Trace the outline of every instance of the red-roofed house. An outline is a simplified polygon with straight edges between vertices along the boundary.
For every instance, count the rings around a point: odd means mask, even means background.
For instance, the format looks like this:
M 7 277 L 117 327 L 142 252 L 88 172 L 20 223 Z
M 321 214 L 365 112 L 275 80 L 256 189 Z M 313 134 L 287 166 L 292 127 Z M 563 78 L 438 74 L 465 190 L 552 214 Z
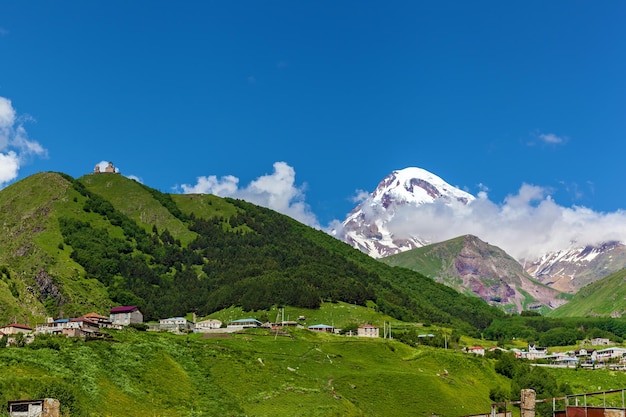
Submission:
M 143 314 L 139 310 L 137 306 L 118 306 L 120 307 L 115 307 L 110 310 L 110 320 L 113 325 L 119 325 L 124 326 L 128 325 L 132 323 L 143 323 Z
M 6 335 L 11 335 L 21 333 L 28 333 L 32 332 L 33 329 L 25 325 L 16 323 L 13 323 L 0 328 L 0 332 L 4 333 Z
M 466 348 L 466 353 L 472 353 L 477 355 L 484 356 L 485 355 L 485 351 L 484 347 L 480 346 L 475 346 Z
M 112 324 L 110 318 L 98 314 L 94 312 L 83 315 L 82 317 L 89 319 L 95 322 L 100 326 L 98 327 L 111 327 Z

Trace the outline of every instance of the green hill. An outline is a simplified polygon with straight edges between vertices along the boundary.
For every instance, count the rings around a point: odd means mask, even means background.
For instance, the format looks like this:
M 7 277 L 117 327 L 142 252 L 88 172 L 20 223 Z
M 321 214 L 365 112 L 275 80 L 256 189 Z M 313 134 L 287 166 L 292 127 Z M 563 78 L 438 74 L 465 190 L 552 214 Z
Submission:
M 548 315 L 552 317 L 585 317 L 589 316 L 598 317 L 621 317 L 626 311 L 626 287 L 623 282 L 626 278 L 626 269 L 623 269 L 580 289 L 568 303 L 556 309 Z
M 0 190 L 0 220 L 5 232 L 0 243 L 0 299 L 5 307 L 0 312 L 0 320 L 34 323 L 48 316 L 70 317 L 94 311 L 106 314 L 111 305 L 138 304 L 147 320 L 187 314 L 194 311 L 199 317 L 235 305 L 247 310 L 267 310 L 276 304 L 315 309 L 326 301 L 364 305 L 369 302 L 382 312 L 401 320 L 429 322 L 456 326 L 470 332 L 484 328 L 501 313 L 477 299 L 464 296 L 415 272 L 384 265 L 326 234 L 273 211 L 241 201 L 206 195 L 172 195 L 163 193 L 117 174 L 89 174 L 77 180 L 61 173 L 39 173 Z

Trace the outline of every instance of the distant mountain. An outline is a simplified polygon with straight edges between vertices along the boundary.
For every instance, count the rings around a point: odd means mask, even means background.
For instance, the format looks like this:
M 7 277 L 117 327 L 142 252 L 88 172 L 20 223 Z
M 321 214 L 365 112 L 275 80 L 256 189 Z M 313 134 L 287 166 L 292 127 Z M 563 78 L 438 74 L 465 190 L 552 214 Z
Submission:
M 398 319 L 446 324 L 472 332 L 487 326 L 500 312 L 477 299 L 467 297 L 416 272 L 391 268 L 319 230 L 313 229 L 277 212 L 242 201 L 209 195 L 165 194 L 118 174 L 110 173 L 90 174 L 77 179 L 61 173 L 47 172 L 33 175 L 0 190 L 0 324 L 18 322 L 34 325 L 47 317 L 74 317 L 94 311 L 104 314 L 114 305 L 138 305 L 147 321 L 192 313 L 205 315 L 234 305 L 247 311 L 266 310 L 276 305 L 316 308 L 324 301 L 340 301 L 358 305 L 368 304 Z
M 623 269 L 604 278 L 590 284 L 580 289 L 567 304 L 560 307 L 549 313 L 550 317 L 611 317 L 616 318 L 626 316 L 626 269 Z
M 450 206 L 459 204 L 464 205 L 475 199 L 472 195 L 452 186 L 437 176 L 420 168 L 411 167 L 393 172 L 383 179 L 365 201 L 361 202 L 348 216 L 342 224 L 343 228 L 338 237 L 347 243 L 375 258 L 379 258 L 423 246 L 429 243 L 424 237 L 418 235 L 407 238 L 399 238 L 389 229 L 389 224 L 399 210 L 429 204 L 438 203 Z
M 468 295 L 478 296 L 490 304 L 498 307 L 510 313 L 525 310 L 537 310 L 546 312 L 565 303 L 567 298 L 558 291 L 536 281 L 525 272 L 519 263 L 499 248 L 488 244 L 475 236 L 467 235 L 411 250 L 379 259 L 390 266 L 402 266 L 419 272 Z
M 336 237 L 374 258 L 381 258 L 424 246 L 432 243 L 425 234 L 416 230 L 409 237 L 404 229 L 399 233 L 394 233 L 394 227 L 398 228 L 398 220 L 407 219 L 420 214 L 414 214 L 432 204 L 435 212 L 443 207 L 452 210 L 457 210 L 474 201 L 475 197 L 468 193 L 452 186 L 439 177 L 423 169 L 413 167 L 395 171 L 384 178 L 367 198 L 351 211 L 338 230 L 334 232 Z M 618 242 L 607 242 L 595 246 L 585 245 L 570 247 L 545 254 L 538 259 L 518 260 L 528 274 L 537 281 L 563 292 L 574 293 L 581 287 L 604 277 L 626 266 L 626 246 Z
M 549 253 L 534 261 L 520 261 L 528 273 L 539 281 L 563 292 L 574 293 L 586 285 L 599 280 L 614 272 L 626 267 L 626 245 L 619 242 L 606 242 L 598 245 L 581 246 Z

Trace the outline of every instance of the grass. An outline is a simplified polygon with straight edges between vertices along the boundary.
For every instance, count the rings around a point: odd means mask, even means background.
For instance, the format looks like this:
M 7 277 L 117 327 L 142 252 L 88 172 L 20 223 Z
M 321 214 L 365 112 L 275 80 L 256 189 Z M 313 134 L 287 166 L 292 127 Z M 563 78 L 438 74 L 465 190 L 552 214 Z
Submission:
M 90 342 L 54 337 L 39 339 L 34 346 L 21 348 L 0 348 L 0 404 L 16 399 L 38 398 L 47 395 L 60 399 L 65 412 L 73 417 L 90 416 L 247 416 L 264 417 L 298 416 L 309 417 L 336 416 L 457 416 L 490 412 L 489 391 L 500 386 L 510 388 L 509 380 L 496 373 L 493 360 L 456 351 L 423 347 L 412 347 L 390 339 L 369 339 L 311 332 L 303 329 L 291 329 L 288 336 L 278 336 L 268 330 L 256 329 L 216 339 L 204 334 L 175 335 L 167 333 L 111 331 L 112 340 Z M 560 383 L 567 382 L 575 394 L 626 387 L 626 373 L 606 370 L 549 369 Z
M 62 339 L 58 350 L 45 347 L 0 349 L 0 400 L 35 398 L 46 388 L 58 394 L 73 416 L 187 416 L 191 415 L 208 416 L 372 416 L 387 415 L 408 416 L 437 414 L 452 416 L 489 410 L 488 391 L 499 379 L 490 366 L 460 353 L 431 349 L 415 349 L 395 341 L 319 334 L 304 330 L 292 330 L 290 336 L 275 337 L 271 332 L 248 332 L 229 338 L 206 338 L 199 334 L 181 336 L 159 333 L 131 332 L 113 332 L 114 341 L 84 342 Z M 461 392 L 471 389 L 467 400 L 459 400 Z

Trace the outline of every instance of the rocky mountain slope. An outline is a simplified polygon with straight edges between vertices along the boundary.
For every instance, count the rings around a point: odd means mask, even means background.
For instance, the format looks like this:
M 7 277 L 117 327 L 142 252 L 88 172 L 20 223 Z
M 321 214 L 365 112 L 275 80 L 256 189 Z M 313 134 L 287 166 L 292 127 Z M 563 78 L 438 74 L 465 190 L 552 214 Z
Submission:
M 480 297 L 488 303 L 511 313 L 526 310 L 537 310 L 546 312 L 563 304 L 567 301 L 562 293 L 538 282 L 528 275 L 519 263 L 499 248 L 488 244 L 475 236 L 466 235 L 454 239 L 425 246 L 382 258 L 381 261 L 392 266 L 402 266 L 419 272 L 464 293 Z
M 561 291 L 573 294 L 586 285 L 596 281 L 614 272 L 626 267 L 626 245 L 619 242 L 607 242 L 599 245 L 591 245 L 575 247 L 568 250 L 562 250 L 546 254 L 539 259 L 531 261 L 520 261 L 528 273 L 539 281 Z

